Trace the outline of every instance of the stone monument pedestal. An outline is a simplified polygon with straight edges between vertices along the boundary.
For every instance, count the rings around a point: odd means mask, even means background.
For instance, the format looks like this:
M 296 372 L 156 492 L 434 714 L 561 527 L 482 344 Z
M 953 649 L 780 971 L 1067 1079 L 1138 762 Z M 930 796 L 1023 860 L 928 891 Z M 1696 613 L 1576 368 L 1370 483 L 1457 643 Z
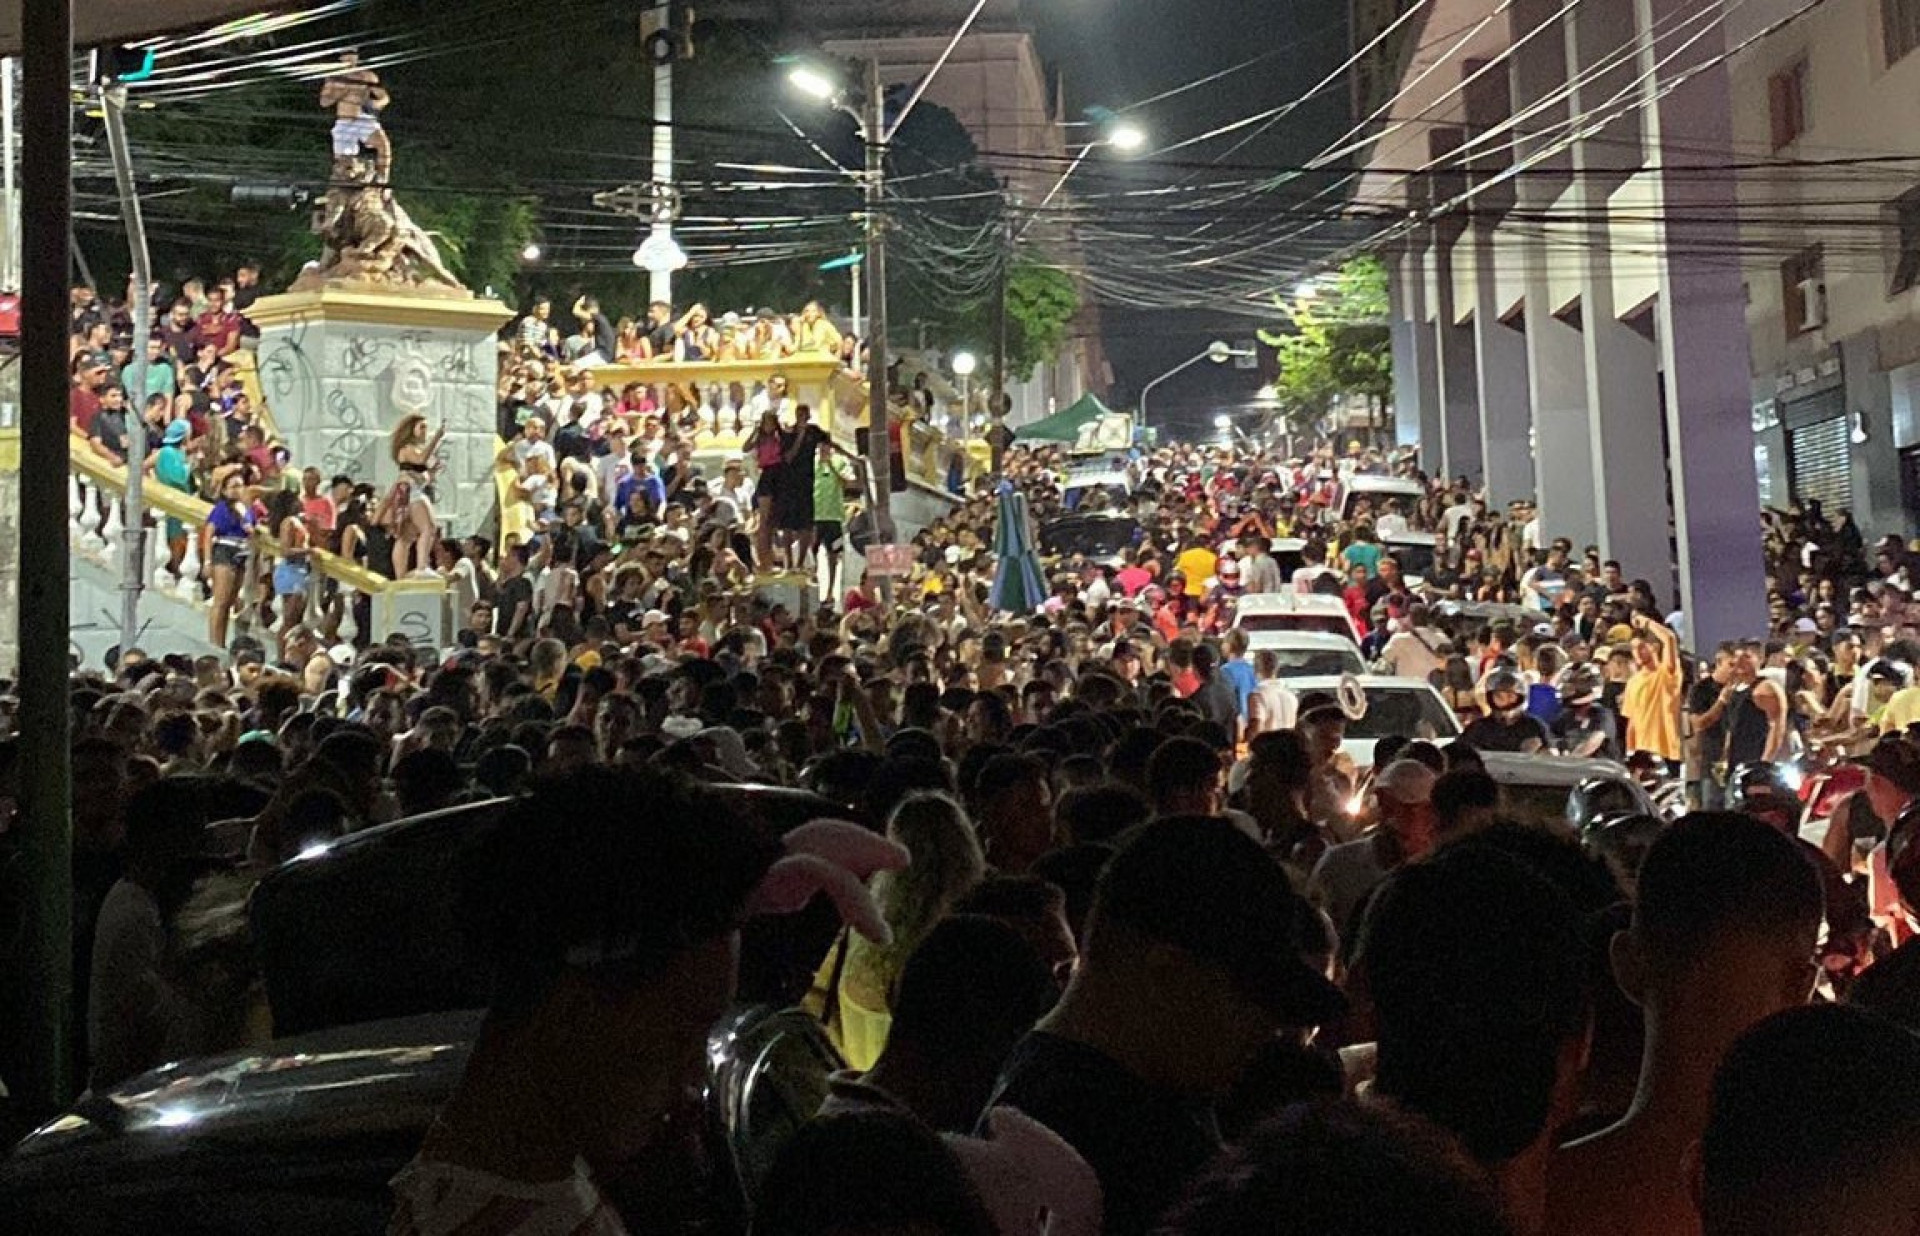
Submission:
M 496 495 L 491 473 L 498 446 L 496 418 L 497 330 L 513 316 L 504 304 L 455 290 L 414 291 L 385 286 L 332 283 L 322 287 L 261 298 L 246 313 L 262 334 L 257 350 L 259 380 L 275 428 L 288 447 L 294 467 L 317 467 L 327 480 L 340 473 L 385 489 L 397 478 L 389 438 L 400 419 L 413 410 L 426 415 L 430 434 L 445 424 L 433 507 L 444 536 L 460 537 L 479 532 L 493 513 Z

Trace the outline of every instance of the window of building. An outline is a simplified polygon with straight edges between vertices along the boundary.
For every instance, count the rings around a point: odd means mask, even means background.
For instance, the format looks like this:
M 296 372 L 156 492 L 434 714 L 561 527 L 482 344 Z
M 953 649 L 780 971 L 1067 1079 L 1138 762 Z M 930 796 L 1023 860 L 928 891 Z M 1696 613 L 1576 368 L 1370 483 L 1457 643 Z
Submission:
M 1783 316 L 1786 333 L 1789 338 L 1820 328 L 1825 324 L 1826 303 L 1822 256 L 1819 246 L 1812 246 L 1781 263 Z
M 1920 0 L 1880 0 L 1886 58 L 1886 62 L 1890 67 L 1920 46 Z
M 1772 76 L 1769 81 L 1769 92 L 1772 144 L 1774 150 L 1782 149 L 1797 140 L 1808 129 L 1806 96 L 1808 69 L 1807 61 L 1802 59 Z
M 1916 188 L 1892 203 L 1896 237 L 1896 249 L 1890 294 L 1899 294 L 1920 285 L 1920 188 Z

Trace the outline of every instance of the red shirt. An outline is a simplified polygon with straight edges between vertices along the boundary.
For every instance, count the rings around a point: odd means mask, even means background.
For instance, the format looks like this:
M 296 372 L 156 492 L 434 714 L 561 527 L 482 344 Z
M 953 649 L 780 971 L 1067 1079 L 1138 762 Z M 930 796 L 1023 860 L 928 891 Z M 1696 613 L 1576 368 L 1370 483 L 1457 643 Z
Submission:
M 1152 573 L 1139 565 L 1124 567 L 1115 575 L 1115 582 L 1119 584 L 1124 595 L 1131 598 L 1138 595 L 1141 590 L 1153 581 Z
M 847 593 L 843 607 L 845 612 L 850 613 L 876 607 L 878 602 L 869 597 L 861 590 L 856 588 Z
M 80 386 L 70 387 L 70 423 L 84 434 L 90 433 L 93 418 L 100 405 L 100 400 L 95 392 Z
M 217 347 L 219 355 L 224 356 L 238 349 L 241 332 L 241 319 L 238 314 L 209 312 L 198 318 L 195 328 L 195 338 L 200 345 L 213 344 Z

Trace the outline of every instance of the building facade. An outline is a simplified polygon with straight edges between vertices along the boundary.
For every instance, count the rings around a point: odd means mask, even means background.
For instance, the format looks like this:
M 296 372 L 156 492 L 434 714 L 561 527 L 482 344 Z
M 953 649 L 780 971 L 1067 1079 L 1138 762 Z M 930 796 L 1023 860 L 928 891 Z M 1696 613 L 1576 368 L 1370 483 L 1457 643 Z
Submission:
M 1404 441 L 1418 441 L 1429 469 L 1483 483 L 1494 503 L 1538 495 L 1543 536 L 1595 546 L 1680 609 L 1693 647 L 1766 629 L 1759 491 L 1745 463 L 1753 451 L 1751 381 L 1727 51 L 1747 36 L 1720 7 L 1693 0 L 1431 0 L 1413 15 L 1394 88 L 1368 120 L 1375 136 L 1353 205 L 1388 220 L 1380 239 L 1392 272 L 1397 421 Z
M 1764 502 L 1776 508 L 1818 500 L 1828 513 L 1847 508 L 1867 533 L 1913 534 L 1920 511 L 1920 0 L 1829 0 L 1735 54 L 1730 62 L 1736 155 L 1739 159 L 1746 306 L 1752 364 L 1756 472 Z

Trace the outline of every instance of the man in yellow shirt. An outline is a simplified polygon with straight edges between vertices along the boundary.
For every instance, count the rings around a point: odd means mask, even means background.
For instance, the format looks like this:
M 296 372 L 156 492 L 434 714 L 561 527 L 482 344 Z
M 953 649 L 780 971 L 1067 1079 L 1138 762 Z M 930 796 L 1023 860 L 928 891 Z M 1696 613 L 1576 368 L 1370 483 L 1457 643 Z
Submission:
M 1619 708 L 1628 725 L 1624 746 L 1629 751 L 1646 750 L 1672 762 L 1683 758 L 1678 723 L 1682 688 L 1677 638 L 1669 628 L 1644 614 L 1633 616 L 1635 669 L 1624 685 Z
M 1881 712 L 1879 719 L 1879 731 L 1881 735 L 1903 732 L 1911 725 L 1920 721 L 1920 685 L 1902 687 L 1891 695 Z
M 1205 596 L 1208 581 L 1214 577 L 1218 563 L 1218 555 L 1207 546 L 1203 537 L 1198 532 L 1189 538 L 1188 546 L 1176 559 L 1176 569 L 1185 579 L 1185 595 L 1197 599 Z

